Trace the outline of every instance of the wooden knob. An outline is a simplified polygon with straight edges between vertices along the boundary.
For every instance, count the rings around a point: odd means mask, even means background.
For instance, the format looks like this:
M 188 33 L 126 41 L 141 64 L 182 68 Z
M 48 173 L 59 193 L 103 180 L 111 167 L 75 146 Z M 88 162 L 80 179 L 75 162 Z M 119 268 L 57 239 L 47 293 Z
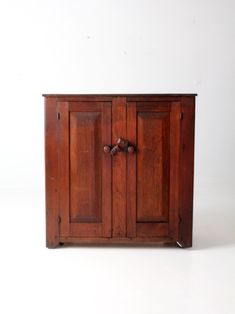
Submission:
M 105 153 L 110 153 L 111 150 L 110 146 L 106 145 L 105 145 L 103 149 Z
M 134 146 L 128 146 L 128 150 L 127 148 L 128 152 L 129 153 L 134 153 L 135 149 Z
M 115 145 L 111 150 L 110 154 L 113 156 L 118 153 L 121 149 L 120 148 L 118 145 Z
M 120 138 L 117 140 L 117 144 L 120 148 L 122 150 L 126 151 L 126 150 L 128 146 L 128 141 L 126 139 Z

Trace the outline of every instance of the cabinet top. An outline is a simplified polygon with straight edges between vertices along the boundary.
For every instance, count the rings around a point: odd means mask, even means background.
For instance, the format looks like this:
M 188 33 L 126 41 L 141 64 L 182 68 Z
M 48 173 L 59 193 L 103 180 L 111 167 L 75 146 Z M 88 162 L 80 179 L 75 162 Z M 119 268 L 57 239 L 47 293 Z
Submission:
M 130 96 L 137 97 L 141 97 L 150 96 L 154 97 L 158 96 L 176 97 L 191 96 L 197 96 L 197 94 L 195 93 L 178 93 L 174 94 L 168 93 L 160 93 L 152 94 L 144 93 L 146 94 L 140 93 L 141 94 L 136 93 L 138 94 L 42 94 L 43 97 L 67 97 L 67 96 L 71 97 L 87 96 L 102 97 L 106 96 L 111 97 L 132 97 Z

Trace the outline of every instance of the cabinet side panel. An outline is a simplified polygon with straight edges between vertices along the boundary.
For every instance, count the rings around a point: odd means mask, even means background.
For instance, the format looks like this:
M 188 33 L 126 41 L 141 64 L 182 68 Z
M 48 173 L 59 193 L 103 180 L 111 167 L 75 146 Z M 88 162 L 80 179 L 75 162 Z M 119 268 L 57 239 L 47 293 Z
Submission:
M 194 145 L 195 111 L 195 97 L 182 97 L 182 101 L 181 108 L 183 116 L 181 127 L 181 140 L 180 163 L 180 215 L 179 238 L 179 243 L 184 247 L 188 247 L 192 246 L 192 230 L 193 208 L 193 188 L 194 166 Z
M 59 242 L 58 210 L 58 161 L 57 134 L 57 129 L 56 102 L 56 98 L 45 98 L 45 157 L 45 175 L 46 197 L 46 244 L 48 248 L 52 248 L 58 246 Z
M 70 202 L 69 197 L 69 115 L 68 108 L 69 102 L 63 102 L 57 101 L 57 109 L 60 114 L 60 119 L 57 124 L 58 124 L 58 164 L 59 190 L 58 188 L 59 194 L 59 211 L 61 219 L 60 228 L 60 237 L 65 236 L 63 237 L 69 236 L 70 232 L 69 217 L 69 206 Z

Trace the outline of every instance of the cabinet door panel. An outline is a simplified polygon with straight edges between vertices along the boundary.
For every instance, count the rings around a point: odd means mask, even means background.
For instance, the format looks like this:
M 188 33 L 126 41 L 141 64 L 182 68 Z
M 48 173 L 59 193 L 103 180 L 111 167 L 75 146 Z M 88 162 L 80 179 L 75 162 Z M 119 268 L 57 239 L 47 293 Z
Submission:
M 160 223 L 154 223 L 151 222 L 147 223 L 137 223 L 137 229 L 136 234 L 137 232 L 138 237 L 157 237 L 155 236 L 162 237 L 167 237 L 169 234 L 168 225 L 169 227 L 168 223 L 164 223 L 158 222 Z
M 127 134 L 131 137 L 131 141 L 136 147 L 136 154 L 128 154 L 127 165 L 127 216 L 130 221 L 127 225 L 127 234 L 131 237 L 150 237 L 173 236 L 177 231 L 177 226 L 176 222 L 177 216 L 177 207 L 174 190 L 178 183 L 177 168 L 175 165 L 177 153 L 179 149 L 179 142 L 174 143 L 175 135 L 179 130 L 179 123 L 175 123 L 175 119 L 179 118 L 179 102 L 176 106 L 169 102 L 164 103 L 160 102 L 152 102 L 147 105 L 136 102 L 129 102 L 127 105 Z M 170 180 L 173 180 L 175 186 L 170 185 Z M 171 207 L 174 202 L 174 208 Z
M 137 132 L 137 149 L 138 147 L 137 159 L 137 221 L 141 222 L 168 221 L 168 197 L 169 175 L 169 112 L 138 112 Z
M 111 234 L 111 159 L 110 155 L 103 152 L 103 146 L 111 144 L 111 107 L 110 103 L 93 102 L 85 103 L 74 102 L 69 105 L 68 117 L 67 121 L 69 133 L 67 137 L 68 142 L 67 146 L 66 160 L 68 173 L 61 177 L 67 178 L 69 195 L 66 207 L 61 208 L 61 232 L 62 236 L 85 237 L 109 237 Z M 66 132 L 65 128 L 60 131 Z M 61 195 L 62 199 L 66 196 Z
M 71 112 L 70 115 L 70 201 L 70 220 L 72 223 L 87 222 L 100 222 L 102 217 L 102 204 L 101 200 L 102 186 L 102 151 L 101 116 L 101 112 Z

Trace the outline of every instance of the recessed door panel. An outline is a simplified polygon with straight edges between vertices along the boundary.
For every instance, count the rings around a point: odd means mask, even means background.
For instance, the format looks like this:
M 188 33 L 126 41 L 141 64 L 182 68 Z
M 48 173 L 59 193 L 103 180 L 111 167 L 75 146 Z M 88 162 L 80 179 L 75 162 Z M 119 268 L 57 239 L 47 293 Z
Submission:
M 70 201 L 70 222 L 98 222 L 102 221 L 102 157 L 101 121 L 101 112 L 71 112 L 70 115 Z
M 68 133 L 66 137 L 62 137 L 66 143 L 67 150 L 63 161 L 67 166 L 68 173 L 66 177 L 67 189 L 69 195 L 66 208 L 61 208 L 62 216 L 61 227 L 61 231 L 64 236 L 77 237 L 109 237 L 111 233 L 111 156 L 104 153 L 103 149 L 104 145 L 111 145 L 111 104 L 99 102 L 74 102 L 69 104 L 67 117 L 68 129 Z
M 137 158 L 137 222 L 143 222 L 166 221 L 168 220 L 168 198 L 169 176 L 169 112 L 138 112 L 137 133 L 137 145 L 138 149 Z
M 127 133 L 131 140 L 132 144 L 136 146 L 135 154 L 129 154 L 127 160 L 127 215 L 129 222 L 127 225 L 127 234 L 131 237 L 167 237 L 176 232 L 176 220 L 175 209 L 171 208 L 175 194 L 175 187 L 170 185 L 170 180 L 174 181 L 176 187 L 178 183 L 175 161 L 177 161 L 178 142 L 173 142 L 179 131 L 179 103 L 161 102 L 151 102 L 147 103 L 129 102 L 127 105 Z

